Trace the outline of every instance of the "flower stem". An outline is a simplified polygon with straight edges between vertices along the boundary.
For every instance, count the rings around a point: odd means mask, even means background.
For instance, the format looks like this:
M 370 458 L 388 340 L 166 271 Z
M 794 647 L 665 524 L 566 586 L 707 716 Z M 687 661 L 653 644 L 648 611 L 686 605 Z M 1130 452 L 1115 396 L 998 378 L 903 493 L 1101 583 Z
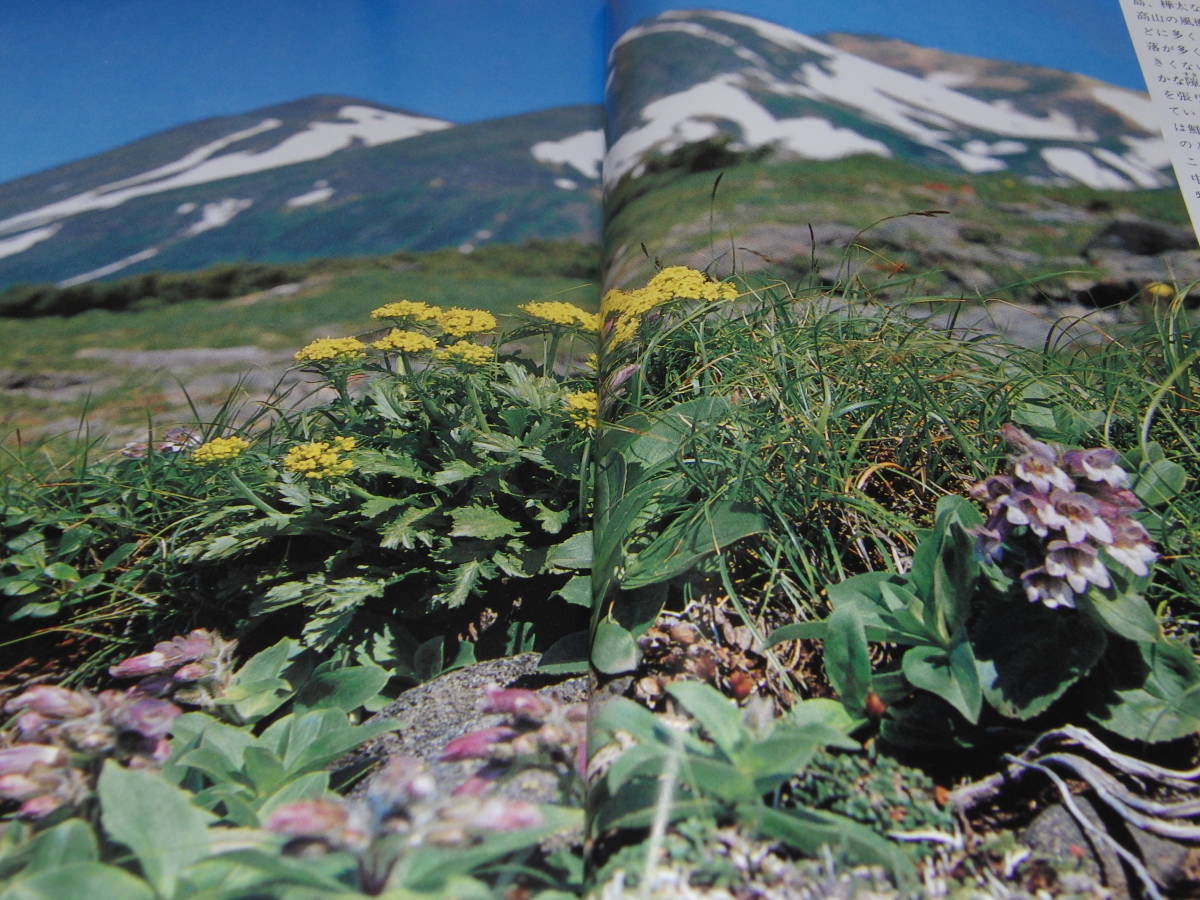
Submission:
M 277 518 L 286 518 L 285 514 L 278 511 L 265 502 L 244 483 L 236 473 L 230 470 L 227 474 L 238 492 L 259 510 L 269 516 Z

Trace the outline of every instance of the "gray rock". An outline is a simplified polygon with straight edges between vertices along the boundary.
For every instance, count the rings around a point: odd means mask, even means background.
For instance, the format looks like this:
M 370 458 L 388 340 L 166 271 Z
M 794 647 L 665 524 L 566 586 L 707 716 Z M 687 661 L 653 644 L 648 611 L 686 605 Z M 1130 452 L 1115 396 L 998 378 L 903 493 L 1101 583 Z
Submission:
M 1086 242 L 1082 250 L 1086 257 L 1099 252 L 1114 250 L 1144 256 L 1156 256 L 1170 250 L 1196 250 L 1197 238 L 1192 229 L 1186 227 L 1134 219 L 1119 219 L 1106 225 Z
M 526 653 L 514 657 L 482 662 L 453 671 L 406 691 L 369 720 L 391 719 L 397 722 L 396 729 L 368 742 L 338 763 L 337 768 L 368 766 L 373 773 L 389 757 L 395 755 L 413 756 L 428 764 L 441 792 L 447 794 L 481 767 L 478 761 L 443 762 L 438 758 L 449 741 L 466 733 L 498 724 L 505 717 L 480 713 L 476 707 L 486 686 L 496 684 L 506 687 L 527 687 L 565 704 L 587 700 L 587 679 L 583 677 L 552 676 L 537 673 L 538 653 Z M 556 781 L 550 773 L 531 772 L 505 785 L 503 793 L 535 802 L 546 802 L 558 799 Z M 352 791 L 356 796 L 364 793 L 370 781 L 368 776 Z
M 1085 831 L 1061 803 L 1054 803 L 1041 811 L 1027 827 L 1018 833 L 1018 839 L 1036 852 L 1052 857 L 1080 859 L 1084 869 L 1094 877 L 1100 878 L 1116 897 L 1139 896 L 1141 887 L 1138 877 L 1131 872 L 1127 875 L 1119 856 L 1108 843 Z M 1188 855 L 1188 847 L 1134 828 L 1122 828 L 1122 834 L 1112 834 L 1124 847 L 1137 855 L 1158 883 L 1168 889 L 1177 884 L 1185 877 L 1183 867 Z M 1075 795 L 1072 799 L 1091 823 L 1106 828 L 1095 805 L 1086 795 Z

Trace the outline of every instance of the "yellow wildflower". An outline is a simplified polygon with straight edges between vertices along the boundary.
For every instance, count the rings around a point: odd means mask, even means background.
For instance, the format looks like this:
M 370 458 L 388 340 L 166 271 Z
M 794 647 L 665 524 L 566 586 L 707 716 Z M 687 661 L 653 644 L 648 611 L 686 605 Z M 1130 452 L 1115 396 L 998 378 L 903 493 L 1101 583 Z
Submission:
M 559 301 L 533 301 L 519 306 L 520 309 L 535 317 L 557 324 L 566 326 L 579 325 L 589 331 L 599 331 L 599 316 L 586 311 L 572 304 Z
M 430 321 L 436 319 L 439 308 L 423 302 L 406 300 L 399 300 L 384 305 L 371 311 L 370 317 L 374 319 L 385 318 L 408 318 L 418 321 Z
M 352 437 L 335 437 L 332 442 L 320 441 L 301 443 L 289 449 L 284 459 L 284 467 L 309 479 L 319 479 L 336 477 L 348 474 L 354 467 L 353 462 L 340 454 L 354 449 L 357 441 Z
M 351 337 L 343 338 L 322 338 L 314 341 L 295 353 L 294 358 L 298 361 L 344 361 L 359 358 L 365 356 L 366 346 L 356 338 Z
M 239 437 L 233 436 L 215 438 L 195 448 L 191 457 L 194 462 L 201 464 L 209 464 L 229 460 L 237 457 L 250 446 L 249 442 Z
M 568 416 L 577 427 L 583 429 L 593 429 L 597 427 L 599 419 L 599 406 L 598 395 L 596 391 L 583 391 L 569 393 L 565 399 Z
M 460 340 L 454 344 L 445 347 L 434 353 L 437 359 L 464 363 L 470 365 L 483 365 L 494 360 L 495 352 L 493 348 L 464 340 Z
M 610 350 L 632 338 L 636 334 L 641 322 L 640 317 L 628 316 L 621 316 L 616 321 L 609 339 L 608 346 Z
M 462 337 L 470 333 L 478 333 L 494 330 L 497 326 L 497 321 L 494 315 L 487 311 L 454 307 L 439 311 L 436 318 L 443 331 L 448 334 L 457 337 Z
M 683 266 L 673 266 L 665 268 L 655 275 L 646 286 L 647 291 L 660 295 L 667 299 L 674 298 L 704 300 L 719 300 L 732 299 L 737 296 L 736 286 L 728 283 L 712 281 L 702 272 Z
M 392 329 L 386 336 L 372 343 L 373 348 L 386 351 L 393 350 L 410 353 L 433 349 L 436 345 L 436 340 L 418 332 L 396 329 Z
M 1173 286 L 1163 282 L 1152 282 L 1145 289 L 1148 294 L 1155 298 L 1173 298 L 1175 294 L 1175 290 Z
M 639 316 L 665 302 L 675 299 L 686 299 L 712 301 L 735 299 L 738 293 L 736 286 L 730 283 L 713 281 L 701 272 L 684 266 L 666 267 L 653 277 L 644 287 L 629 291 L 611 290 L 604 295 L 601 302 L 602 313 L 606 316 L 616 315 Z

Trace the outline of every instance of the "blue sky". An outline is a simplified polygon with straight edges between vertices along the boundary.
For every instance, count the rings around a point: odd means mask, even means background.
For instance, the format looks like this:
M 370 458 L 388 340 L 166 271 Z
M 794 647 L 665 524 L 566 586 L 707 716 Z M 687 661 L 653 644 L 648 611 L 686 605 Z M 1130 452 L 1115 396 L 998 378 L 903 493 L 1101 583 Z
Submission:
M 810 0 L 762 0 L 668 3 L 657 0 L 549 0 L 200 0 L 190 3 L 156 0 L 5 0 L 0 5 L 0 118 L 5 136 L 0 143 L 0 182 L 79 158 L 197 118 L 242 112 L 316 93 L 344 94 L 458 122 L 600 100 L 606 43 L 614 32 L 664 8 L 724 8 L 757 15 L 811 33 L 833 30 L 874 32 L 948 50 L 1078 71 L 1141 90 L 1142 84 L 1116 0 Z

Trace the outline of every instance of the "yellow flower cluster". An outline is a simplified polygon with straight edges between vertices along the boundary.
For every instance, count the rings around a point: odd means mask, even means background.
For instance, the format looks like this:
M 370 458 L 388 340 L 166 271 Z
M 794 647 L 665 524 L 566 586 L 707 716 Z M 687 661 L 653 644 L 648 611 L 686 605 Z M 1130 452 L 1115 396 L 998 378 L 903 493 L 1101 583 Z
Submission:
M 593 313 L 589 313 L 575 305 L 559 301 L 532 301 L 519 306 L 520 309 L 535 317 L 557 324 L 566 326 L 577 325 L 582 326 L 584 330 L 594 332 L 599 331 L 599 316 Z
M 597 427 L 599 419 L 599 406 L 598 395 L 595 390 L 569 393 L 565 399 L 568 415 L 576 426 L 582 429 L 593 429 Z
M 410 353 L 433 349 L 436 345 L 436 340 L 422 333 L 397 329 L 392 329 L 386 336 L 372 343 L 373 348 L 386 351 L 391 350 Z
M 237 457 L 250 446 L 249 442 L 239 437 L 234 436 L 215 438 L 195 448 L 191 457 L 194 462 L 201 464 L 209 464 L 229 460 Z
M 603 297 L 601 303 L 602 317 L 615 317 L 612 336 L 608 339 L 610 349 L 632 337 L 640 323 L 639 317 L 663 303 L 675 299 L 701 300 L 709 302 L 734 299 L 739 295 L 736 286 L 730 283 L 714 281 L 700 271 L 683 266 L 666 267 L 654 276 L 644 287 L 632 291 L 610 290 Z
M 417 321 L 430 321 L 436 319 L 438 312 L 438 308 L 424 302 L 405 300 L 391 302 L 373 310 L 370 314 L 372 319 L 387 318 L 410 318 Z
M 294 358 L 298 361 L 341 361 L 359 358 L 366 355 L 366 346 L 356 338 L 352 337 L 344 338 L 321 338 L 310 343 L 295 353 Z
M 457 337 L 462 337 L 471 333 L 479 333 L 494 330 L 498 324 L 494 315 L 489 312 L 482 310 L 453 307 L 438 311 L 436 321 L 445 333 Z
M 493 348 L 463 340 L 454 343 L 437 351 L 435 355 L 437 359 L 464 363 L 470 365 L 484 365 L 494 360 L 495 352 Z
M 340 454 L 354 450 L 356 443 L 356 438 L 338 436 L 329 442 L 321 441 L 303 443 L 290 448 L 284 459 L 285 468 L 311 479 L 331 478 L 345 475 L 353 469 L 353 462 Z

